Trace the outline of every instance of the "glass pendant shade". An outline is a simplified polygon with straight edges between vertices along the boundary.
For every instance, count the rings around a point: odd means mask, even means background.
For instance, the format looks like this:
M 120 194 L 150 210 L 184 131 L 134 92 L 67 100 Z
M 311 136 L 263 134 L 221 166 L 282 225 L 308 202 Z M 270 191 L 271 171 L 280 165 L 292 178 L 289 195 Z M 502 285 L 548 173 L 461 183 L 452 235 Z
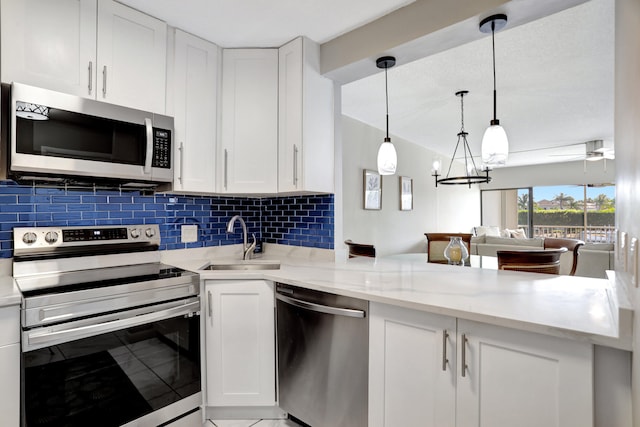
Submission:
M 485 131 L 482 141 L 482 158 L 483 164 L 491 167 L 494 166 L 503 166 L 507 162 L 509 149 L 507 136 L 503 127 L 498 124 L 492 124 Z
M 482 141 L 482 162 L 488 167 L 505 166 L 508 156 L 508 140 L 505 130 L 501 127 L 497 118 L 497 101 L 496 78 L 495 53 L 495 32 L 504 28 L 507 23 L 507 16 L 503 14 L 496 14 L 483 19 L 480 23 L 480 31 L 484 33 L 491 33 L 492 39 L 492 58 L 493 80 L 493 118 L 485 132 Z
M 397 165 L 397 154 L 394 146 L 391 142 L 389 135 L 389 119 L 387 69 L 394 66 L 396 62 L 395 58 L 390 56 L 377 58 L 376 64 L 378 68 L 384 69 L 385 73 L 385 95 L 386 117 L 386 136 L 383 143 L 380 145 L 377 156 L 377 161 L 378 173 L 381 175 L 391 175 L 395 174 Z
M 394 146 L 387 137 L 385 140 L 380 146 L 378 152 L 377 159 L 378 171 L 380 175 L 391 175 L 395 174 L 397 165 L 397 154 Z

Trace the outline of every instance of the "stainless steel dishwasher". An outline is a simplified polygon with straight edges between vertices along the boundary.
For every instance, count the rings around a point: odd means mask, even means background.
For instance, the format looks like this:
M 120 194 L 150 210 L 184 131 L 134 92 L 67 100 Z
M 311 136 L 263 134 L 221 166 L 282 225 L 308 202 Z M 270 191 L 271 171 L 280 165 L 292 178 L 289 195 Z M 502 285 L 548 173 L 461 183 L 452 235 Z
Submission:
M 366 427 L 368 406 L 368 301 L 305 289 L 278 283 L 276 287 L 277 311 L 277 330 L 279 401 L 280 407 L 298 420 L 313 427 Z

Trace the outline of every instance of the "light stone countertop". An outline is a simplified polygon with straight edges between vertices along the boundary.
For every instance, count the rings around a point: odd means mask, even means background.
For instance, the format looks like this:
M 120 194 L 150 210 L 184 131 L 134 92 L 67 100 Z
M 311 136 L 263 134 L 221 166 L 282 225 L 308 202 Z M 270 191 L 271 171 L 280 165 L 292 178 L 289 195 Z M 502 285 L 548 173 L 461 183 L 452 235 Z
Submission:
M 281 270 L 243 271 L 205 271 L 197 270 L 211 261 L 222 263 L 242 259 L 238 249 L 233 253 L 222 251 L 218 253 L 185 251 L 189 256 L 173 256 L 163 261 L 201 274 L 202 279 L 221 280 L 264 279 L 347 296 L 501 326 L 594 343 L 631 351 L 631 315 L 620 313 L 629 307 L 621 307 L 609 280 L 579 277 L 563 276 L 430 264 L 415 254 L 407 254 L 406 258 L 396 256 L 387 258 L 358 258 L 342 261 L 333 261 L 327 256 L 312 253 L 294 254 L 270 247 L 263 259 L 277 259 L 281 261 Z
M 21 303 L 22 296 L 14 281 L 13 277 L 9 275 L 2 275 L 0 278 L 0 307 L 10 306 L 15 305 L 20 305 Z

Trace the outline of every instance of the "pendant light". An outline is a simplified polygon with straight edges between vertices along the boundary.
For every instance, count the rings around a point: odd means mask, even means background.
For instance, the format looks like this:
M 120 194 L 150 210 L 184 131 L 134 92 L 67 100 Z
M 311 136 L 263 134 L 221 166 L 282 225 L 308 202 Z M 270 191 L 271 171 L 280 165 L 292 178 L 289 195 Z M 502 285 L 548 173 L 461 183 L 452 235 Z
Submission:
M 395 57 L 389 56 L 377 58 L 376 63 L 377 67 L 385 70 L 385 88 L 386 110 L 386 136 L 382 144 L 380 145 L 377 158 L 378 171 L 380 175 L 391 175 L 395 174 L 397 165 L 397 153 L 389 137 L 389 124 L 388 101 L 387 69 L 392 67 L 395 65 L 396 61 Z
M 482 141 L 482 160 L 484 164 L 491 167 L 505 165 L 509 151 L 507 135 L 497 118 L 496 111 L 496 82 L 495 59 L 495 31 L 501 30 L 507 24 L 507 16 L 504 14 L 497 14 L 488 17 L 482 20 L 479 26 L 481 32 L 492 34 L 493 77 L 493 118 L 490 122 L 490 126 L 485 131 Z
M 461 107 L 461 131 L 457 134 L 458 138 L 446 176 L 440 179 L 440 161 L 434 161 L 433 168 L 433 175 L 435 178 L 435 187 L 439 184 L 448 185 L 468 185 L 470 189 L 472 184 L 488 183 L 492 180 L 489 174 L 489 168 L 486 167 L 482 170 L 478 170 L 477 168 L 467 141 L 467 133 L 464 128 L 464 108 L 463 99 L 469 92 L 465 90 L 454 93 L 460 97 Z M 449 177 L 453 163 L 456 158 L 456 154 L 461 142 L 464 155 L 464 162 L 466 174 L 464 175 Z

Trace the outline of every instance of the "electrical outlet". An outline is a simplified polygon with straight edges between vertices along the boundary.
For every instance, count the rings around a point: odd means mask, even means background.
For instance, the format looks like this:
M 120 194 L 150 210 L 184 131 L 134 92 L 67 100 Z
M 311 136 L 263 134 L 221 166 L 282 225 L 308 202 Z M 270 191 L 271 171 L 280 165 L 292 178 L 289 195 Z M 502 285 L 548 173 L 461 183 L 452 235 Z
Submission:
M 184 243 L 196 242 L 198 239 L 198 225 L 181 225 L 181 242 Z

